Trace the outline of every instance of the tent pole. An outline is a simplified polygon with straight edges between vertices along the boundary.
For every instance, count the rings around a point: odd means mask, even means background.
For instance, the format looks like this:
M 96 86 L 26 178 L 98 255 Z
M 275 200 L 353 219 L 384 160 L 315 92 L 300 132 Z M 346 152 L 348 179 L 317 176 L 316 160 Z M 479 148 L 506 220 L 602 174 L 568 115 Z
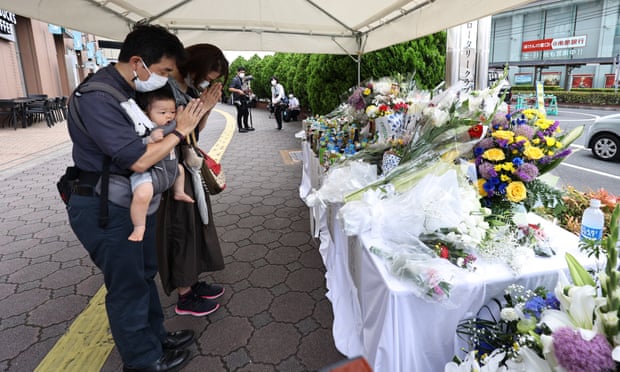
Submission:
M 361 82 L 361 57 L 363 53 L 362 42 L 361 37 L 356 37 L 358 48 L 357 57 L 355 57 L 347 50 L 333 37 L 332 36 L 332 41 L 336 44 L 355 62 L 357 66 L 357 86 L 359 86 Z M 365 44 L 365 40 L 367 39 L 364 39 L 364 46 Z

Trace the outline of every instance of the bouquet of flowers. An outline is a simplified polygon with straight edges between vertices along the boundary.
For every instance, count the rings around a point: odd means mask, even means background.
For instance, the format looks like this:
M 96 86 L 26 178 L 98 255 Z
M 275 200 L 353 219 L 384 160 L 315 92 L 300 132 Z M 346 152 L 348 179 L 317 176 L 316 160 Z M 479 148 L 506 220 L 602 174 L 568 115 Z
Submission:
M 559 122 L 547 119 L 543 113 L 534 109 L 527 109 L 513 115 L 507 114 L 499 114 L 494 117 L 488 132 L 476 145 L 473 152 L 478 175 L 478 184 L 482 202 L 484 206 L 491 208 L 495 215 L 500 215 L 512 210 L 512 203 L 521 203 L 527 198 L 528 185 L 536 181 L 539 176 L 554 168 L 572 152 L 568 147 L 583 132 L 583 126 L 577 128 L 567 134 L 562 133 L 559 126 Z

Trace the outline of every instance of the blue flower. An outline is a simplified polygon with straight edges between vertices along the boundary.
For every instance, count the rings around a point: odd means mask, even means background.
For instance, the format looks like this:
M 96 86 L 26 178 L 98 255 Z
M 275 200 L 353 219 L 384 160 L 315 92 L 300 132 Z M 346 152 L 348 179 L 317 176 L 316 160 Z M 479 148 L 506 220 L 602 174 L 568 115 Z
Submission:
M 512 162 L 516 167 L 520 167 L 524 162 L 522 158 L 520 157 L 515 157 L 512 161 Z

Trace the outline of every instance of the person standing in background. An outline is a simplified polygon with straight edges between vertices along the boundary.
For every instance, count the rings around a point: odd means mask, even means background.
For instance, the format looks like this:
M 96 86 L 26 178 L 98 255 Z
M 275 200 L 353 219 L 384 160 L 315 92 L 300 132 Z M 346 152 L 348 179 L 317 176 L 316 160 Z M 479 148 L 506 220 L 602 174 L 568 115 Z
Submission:
M 175 310 L 177 315 L 205 316 L 219 309 L 219 304 L 214 300 L 224 293 L 223 287 L 201 281 L 199 277 L 202 273 L 221 270 L 225 267 L 212 212 L 212 206 L 209 194 L 205 192 L 209 223 L 204 224 L 200 215 L 198 203 L 188 203 L 175 200 L 171 190 L 163 194 L 161 205 L 158 212 L 157 243 L 160 277 L 164 291 L 168 296 L 176 289 L 179 296 Z M 211 110 L 220 100 L 222 92 L 222 83 L 216 80 L 226 81 L 228 77 L 228 63 L 222 51 L 214 45 L 204 43 L 190 46 L 186 48 L 187 57 L 185 62 L 178 65 L 177 69 L 170 74 L 169 84 L 172 88 L 178 106 L 184 106 L 194 98 L 199 98 L 208 111 L 201 119 L 193 134 L 198 142 L 200 132 L 204 129 Z M 185 192 L 196 201 L 196 193 L 205 191 L 195 189 L 191 177 L 185 177 Z M 183 153 L 180 146 L 188 146 L 185 141 L 177 147 L 176 155 L 183 165 Z M 190 170 L 186 168 L 186 174 L 190 174 Z
M 245 79 L 245 67 L 238 67 L 236 76 L 231 81 L 229 88 L 229 92 L 231 92 L 232 100 L 233 104 L 236 106 L 237 112 L 237 124 L 239 133 L 243 133 L 254 130 L 253 127 L 248 126 L 249 108 L 248 106 L 251 92 Z
M 283 111 L 287 109 L 287 99 L 284 88 L 279 82 L 275 76 L 271 76 L 271 91 L 272 95 L 271 99 L 274 109 L 274 113 L 277 124 L 277 129 L 280 130 L 282 129 L 282 115 Z

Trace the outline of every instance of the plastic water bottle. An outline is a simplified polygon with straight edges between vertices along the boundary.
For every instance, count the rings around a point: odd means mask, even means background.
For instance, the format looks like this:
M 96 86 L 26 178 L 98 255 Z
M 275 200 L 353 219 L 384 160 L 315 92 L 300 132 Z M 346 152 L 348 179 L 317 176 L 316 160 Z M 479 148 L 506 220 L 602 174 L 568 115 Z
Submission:
M 581 227 L 580 240 L 585 241 L 585 240 L 594 241 L 598 243 L 603 239 L 604 215 L 600 208 L 600 200 L 596 199 L 590 199 L 590 206 L 585 210 L 582 218 Z

